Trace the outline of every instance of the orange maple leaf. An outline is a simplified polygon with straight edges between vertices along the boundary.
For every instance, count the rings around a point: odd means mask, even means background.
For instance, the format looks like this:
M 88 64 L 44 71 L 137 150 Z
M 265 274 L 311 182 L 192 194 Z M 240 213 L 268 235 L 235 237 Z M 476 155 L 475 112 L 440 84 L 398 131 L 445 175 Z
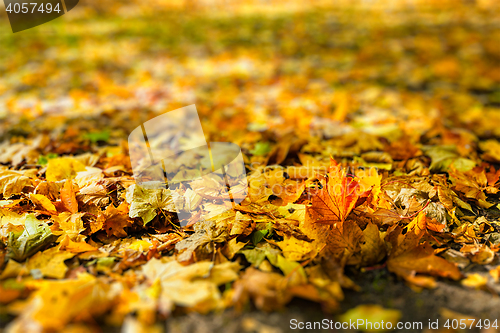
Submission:
M 132 223 L 128 215 L 128 205 L 124 202 L 116 208 L 111 204 L 105 211 L 99 214 L 96 222 L 92 227 L 91 225 L 92 232 L 98 232 L 101 228 L 105 230 L 108 236 L 113 235 L 119 237 L 126 237 L 127 233 L 124 229 L 125 227 L 129 227 Z
M 482 207 L 488 208 L 493 205 L 493 204 L 486 201 L 487 197 L 486 194 L 495 194 L 499 191 L 497 185 L 498 180 L 500 176 L 498 172 L 491 171 L 487 173 L 484 166 L 479 166 L 469 171 L 463 172 L 459 171 L 452 167 L 449 172 L 451 179 L 454 185 L 455 190 L 464 194 L 466 198 L 476 199 Z
M 77 186 L 73 184 L 72 180 L 68 179 L 65 183 L 64 187 L 62 188 L 60 192 L 61 200 L 66 210 L 67 210 L 73 214 L 77 213 L 78 211 L 78 203 L 76 197 L 76 191 L 78 191 L 78 187 Z
M 335 160 L 331 159 L 331 164 L 328 171 L 328 177 L 324 183 L 323 188 L 315 192 L 311 201 L 312 205 L 308 207 L 308 211 L 314 222 L 319 223 L 332 224 L 338 222 L 344 222 L 351 211 L 355 208 L 357 200 L 360 196 L 360 184 L 354 176 L 347 175 L 346 171 L 337 164 Z

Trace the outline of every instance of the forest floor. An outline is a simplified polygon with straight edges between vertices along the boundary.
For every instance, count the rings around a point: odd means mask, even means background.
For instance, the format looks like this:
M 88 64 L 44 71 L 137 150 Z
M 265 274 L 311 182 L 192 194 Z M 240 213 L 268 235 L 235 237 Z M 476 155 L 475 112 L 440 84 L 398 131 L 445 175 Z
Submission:
M 174 332 L 292 332 L 290 321 L 347 320 L 351 318 L 424 323 L 439 319 L 440 332 L 447 321 L 483 322 L 481 332 L 497 332 L 500 281 L 500 127 L 500 10 L 468 4 L 436 8 L 374 8 L 348 7 L 238 13 L 228 11 L 148 9 L 143 6 L 112 1 L 113 6 L 81 5 L 63 18 L 25 32 L 0 35 L 0 327 L 9 331 L 118 331 L 123 325 L 131 331 L 153 329 Z M 245 167 L 204 176 L 203 180 L 164 189 L 140 187 L 133 176 L 145 158 L 130 145 L 129 134 L 150 118 L 195 103 L 207 142 L 231 142 L 240 146 Z M 166 178 L 189 177 L 191 159 L 166 165 Z M 154 153 L 155 143 L 176 141 L 168 132 L 148 139 Z M 231 180 L 231 202 L 222 198 Z M 141 169 L 141 178 L 155 177 Z

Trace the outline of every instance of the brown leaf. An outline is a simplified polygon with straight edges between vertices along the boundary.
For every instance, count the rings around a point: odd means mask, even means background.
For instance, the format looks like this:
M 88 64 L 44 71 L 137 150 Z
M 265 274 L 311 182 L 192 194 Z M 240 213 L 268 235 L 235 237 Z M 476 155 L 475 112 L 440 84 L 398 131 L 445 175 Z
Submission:
M 462 172 L 452 168 L 449 170 L 450 177 L 453 182 L 455 190 L 464 194 L 466 198 L 476 199 L 482 207 L 487 208 L 494 205 L 486 201 L 486 193 L 491 194 L 496 194 L 499 190 L 496 184 L 498 178 L 495 176 L 490 176 L 489 180 L 483 167 L 476 167 L 468 172 Z
M 279 220 L 275 222 L 273 226 L 273 230 L 281 236 L 285 235 L 292 236 L 299 240 L 302 240 L 307 242 L 311 242 L 314 240 L 310 238 L 304 232 L 297 227 L 285 220 Z
M 41 194 L 47 197 L 49 200 L 54 201 L 60 199 L 60 192 L 62 188 L 65 185 L 60 182 L 55 182 L 43 181 L 38 184 L 35 189 L 35 193 L 37 194 Z
M 104 184 L 99 182 L 91 184 L 81 188 L 79 192 L 79 198 L 81 198 L 82 202 L 86 204 L 92 203 L 93 204 L 100 207 L 107 205 L 110 201 L 109 192 Z
M 328 235 L 327 244 L 325 251 L 327 254 L 337 258 L 344 265 L 356 252 L 360 250 L 360 246 L 363 239 L 363 234 L 358 224 L 353 221 L 345 221 L 347 222 L 335 224 Z
M 280 274 L 269 272 L 263 272 L 251 267 L 246 270 L 241 279 L 234 283 L 234 289 L 233 300 L 238 308 L 240 309 L 251 299 L 259 310 L 268 311 L 276 310 L 281 308 L 291 300 L 291 296 L 286 289 L 286 279 Z
M 370 222 L 363 231 L 363 240 L 360 245 L 360 250 L 355 253 L 348 263 L 352 265 L 367 266 L 374 265 L 378 263 L 383 259 L 386 254 L 386 250 L 385 245 L 382 239 L 378 226 Z
M 402 226 L 395 227 L 386 238 L 391 246 L 387 266 L 388 270 L 400 276 L 410 283 L 420 287 L 435 287 L 435 281 L 430 277 L 415 275 L 418 273 L 424 273 L 437 276 L 446 277 L 457 280 L 461 277 L 461 273 L 456 266 L 445 259 L 434 255 L 434 251 L 430 244 L 426 242 L 420 244 L 420 241 L 426 230 L 426 219 L 425 215 L 422 211 L 407 227 L 407 231 L 404 235 Z

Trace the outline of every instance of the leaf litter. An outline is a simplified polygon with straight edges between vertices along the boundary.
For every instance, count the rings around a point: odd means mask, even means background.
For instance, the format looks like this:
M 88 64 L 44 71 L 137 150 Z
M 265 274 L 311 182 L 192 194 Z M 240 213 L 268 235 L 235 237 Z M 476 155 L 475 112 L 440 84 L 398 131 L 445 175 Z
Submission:
M 48 100 L 42 112 L 24 106 L 25 100 L 42 98 L 35 89 L 51 89 L 41 73 L 52 65 L 43 62 L 23 79 L 29 90 L 9 97 L 10 117 L 3 117 L 0 158 L 0 310 L 13 318 L 9 330 L 61 330 L 76 323 L 121 325 L 135 315 L 137 324 L 146 327 L 177 313 L 206 313 L 231 308 L 243 311 L 253 306 L 262 311 L 282 310 L 295 297 L 320 303 L 325 311 L 336 312 L 344 298 L 344 290 L 360 290 L 349 276 L 351 270 L 385 269 L 416 290 L 435 287 L 438 281 L 461 281 L 462 286 L 495 292 L 491 286 L 499 281 L 498 251 L 500 247 L 499 201 L 500 158 L 498 97 L 494 87 L 500 80 L 497 72 L 488 70 L 500 56 L 487 27 L 478 20 L 494 20 L 495 15 L 456 6 L 445 13 L 469 13 L 461 18 L 472 26 L 458 38 L 453 16 L 441 16 L 440 30 L 452 46 L 425 33 L 416 33 L 410 41 L 400 36 L 412 29 L 410 25 L 386 26 L 385 16 L 413 17 L 422 31 L 429 29 L 423 12 L 397 13 L 377 12 L 363 23 L 375 40 L 387 43 L 387 48 L 369 46 L 362 30 L 352 30 L 338 10 L 290 14 L 299 24 L 291 25 L 272 17 L 261 23 L 270 36 L 256 34 L 256 45 L 237 52 L 241 39 L 225 44 L 235 33 L 221 27 L 215 17 L 207 29 L 222 49 L 191 59 L 180 56 L 186 45 L 159 46 L 155 52 L 119 38 L 118 42 L 132 50 L 130 57 L 141 66 L 124 71 L 121 62 L 104 70 L 88 59 L 82 63 L 88 75 L 70 91 L 74 110 Z M 171 191 L 142 188 L 134 183 L 126 142 L 127 133 L 135 126 L 163 112 L 188 104 L 188 97 L 170 97 L 174 94 L 196 97 L 201 115 L 211 120 L 203 125 L 210 140 L 229 140 L 241 145 L 247 171 L 248 195 L 237 207 L 202 222 L 194 214 L 186 227 L 181 227 Z M 294 37 L 310 42 L 305 23 L 326 33 L 338 25 L 337 55 L 317 39 L 317 58 L 291 57 L 299 52 L 289 32 L 268 46 L 276 31 L 295 31 Z M 342 315 L 352 319 L 361 313 L 397 321 L 399 312 L 366 305 Z M 84 45 L 65 45 L 59 58 L 68 61 Z M 462 47 L 464 52 L 457 58 L 448 57 L 442 48 Z M 468 272 L 470 265 L 483 265 L 490 277 Z M 170 77 L 153 76 L 147 68 L 162 67 Z M 118 51 L 112 49 L 102 59 L 113 63 Z M 262 45 L 271 47 L 280 56 L 270 59 Z M 52 46 L 50 41 L 42 38 L 37 47 L 47 50 Z M 241 25 L 250 31 L 257 29 L 250 18 Z M 388 72 L 381 58 L 394 64 L 398 70 Z M 109 41 L 99 39 L 90 49 L 107 46 Z M 93 36 L 82 34 L 74 38 L 88 42 Z M 195 15 L 184 17 L 190 23 L 200 19 Z M 252 93 L 233 88 L 245 84 Z M 73 70 L 61 69 L 61 80 Z M 84 28 L 88 23 L 76 20 L 74 24 Z M 216 204 L 203 207 L 217 213 Z M 206 188 L 207 198 L 217 189 Z M 427 57 L 413 56 L 424 51 Z M 28 63 L 26 56 L 17 61 Z

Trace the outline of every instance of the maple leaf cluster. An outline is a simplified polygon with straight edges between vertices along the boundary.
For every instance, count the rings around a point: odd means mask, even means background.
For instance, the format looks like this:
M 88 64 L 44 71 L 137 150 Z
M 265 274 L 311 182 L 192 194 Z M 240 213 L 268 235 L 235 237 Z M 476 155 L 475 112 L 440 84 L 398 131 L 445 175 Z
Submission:
M 500 279 L 498 251 L 500 247 L 500 190 L 499 72 L 495 69 L 500 58 L 495 27 L 499 12 L 464 4 L 432 10 L 394 12 L 370 8 L 372 15 L 359 8 L 308 10 L 276 17 L 215 15 L 207 18 L 181 11 L 173 13 L 157 4 L 161 19 L 146 10 L 143 3 L 131 2 L 131 8 L 140 8 L 141 17 L 130 17 L 131 25 L 123 26 L 105 16 L 59 23 L 65 40 L 61 45 L 40 32 L 18 39 L 1 35 L 2 76 L 0 86 L 0 314 L 7 314 L 9 331 L 51 331 L 86 326 L 121 326 L 138 331 L 179 313 L 204 313 L 231 308 L 243 311 L 252 306 L 267 312 L 284 308 L 294 297 L 320 303 L 325 311 L 338 312 L 346 289 L 361 290 L 350 272 L 382 270 L 416 290 L 458 280 L 466 287 L 493 292 Z M 201 205 L 213 218 L 202 220 L 192 213 L 183 228 L 171 190 L 143 188 L 134 182 L 126 138 L 133 129 L 160 114 L 195 102 L 202 118 L 204 130 L 211 142 L 230 141 L 241 147 L 247 175 L 248 193 L 238 206 L 220 199 Z M 187 212 L 198 194 L 217 199 L 217 187 L 182 188 Z M 397 320 L 399 314 L 370 306 L 359 309 Z M 89 1 L 86 13 L 101 13 L 103 6 Z M 107 28 L 105 36 L 92 31 Z M 28 57 L 26 49 L 39 50 Z M 481 266 L 480 274 L 468 271 Z

